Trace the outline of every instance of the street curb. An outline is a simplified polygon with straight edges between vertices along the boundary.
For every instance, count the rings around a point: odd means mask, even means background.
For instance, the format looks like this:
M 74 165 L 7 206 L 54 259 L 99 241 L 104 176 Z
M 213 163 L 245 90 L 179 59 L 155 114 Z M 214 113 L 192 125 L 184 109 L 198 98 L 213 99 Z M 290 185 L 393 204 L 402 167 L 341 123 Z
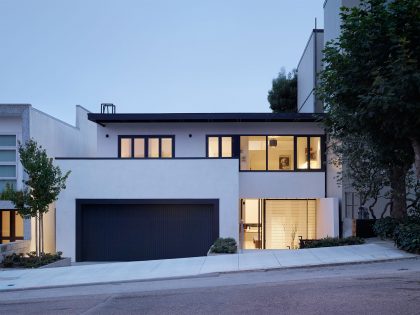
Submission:
M 373 264 L 371 263 L 391 262 L 405 260 L 415 260 L 420 259 L 420 256 L 413 256 L 411 257 L 385 259 L 381 259 L 366 261 L 335 263 L 321 264 L 301 266 L 281 267 L 276 268 L 260 269 L 239 270 L 231 271 L 207 273 L 203 274 L 188 276 L 168 277 L 162 278 L 140 279 L 114 281 L 98 282 L 85 283 L 77 284 L 41 286 L 25 288 L 20 288 L 0 289 L 0 294 L 4 292 L 11 292 L 32 290 L 76 287 L 89 286 L 113 284 L 118 284 L 142 282 L 153 282 L 171 280 L 217 277 L 226 274 L 246 273 L 253 272 L 260 272 L 279 271 L 297 269 L 304 269 L 317 268 L 341 266 L 352 265 Z

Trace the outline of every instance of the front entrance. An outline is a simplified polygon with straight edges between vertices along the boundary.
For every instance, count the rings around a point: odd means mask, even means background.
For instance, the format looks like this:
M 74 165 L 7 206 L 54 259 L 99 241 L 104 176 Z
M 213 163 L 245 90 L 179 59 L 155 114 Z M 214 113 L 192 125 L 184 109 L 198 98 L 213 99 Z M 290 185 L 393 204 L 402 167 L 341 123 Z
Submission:
M 299 247 L 299 238 L 308 239 L 314 239 L 316 235 L 316 200 L 311 199 L 241 199 L 242 245 L 242 249 L 294 249 Z

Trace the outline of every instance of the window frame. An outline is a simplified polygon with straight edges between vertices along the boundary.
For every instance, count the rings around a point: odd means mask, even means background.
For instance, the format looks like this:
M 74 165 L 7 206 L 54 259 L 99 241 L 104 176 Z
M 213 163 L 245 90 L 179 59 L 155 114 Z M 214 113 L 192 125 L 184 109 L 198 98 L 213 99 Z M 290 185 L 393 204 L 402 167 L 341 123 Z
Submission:
M 206 158 L 211 159 L 240 159 L 240 152 L 238 157 L 235 157 L 234 138 L 237 137 L 238 145 L 240 148 L 240 143 L 241 137 L 264 136 L 266 143 L 266 170 L 241 170 L 240 162 L 238 166 L 240 172 L 277 172 L 281 173 L 298 172 L 326 172 L 326 158 L 325 154 L 326 150 L 326 134 L 274 134 L 276 133 L 268 134 L 253 134 L 210 134 L 206 135 Z M 284 136 L 293 137 L 293 146 L 294 150 L 293 154 L 294 162 L 294 168 L 291 170 L 268 170 L 268 136 L 276 137 L 280 137 Z M 306 137 L 307 141 L 307 147 L 310 147 L 310 137 L 320 137 L 321 143 L 321 168 L 313 169 L 310 168 L 310 162 L 307 169 L 297 169 L 297 137 Z M 219 153 L 221 153 L 221 137 L 232 137 L 232 158 L 214 157 L 208 157 L 208 137 L 219 137 Z M 308 149 L 307 157 L 309 162 L 310 153 Z
M 175 158 L 175 135 L 118 135 L 118 158 L 126 160 L 133 159 L 150 159 L 154 160 L 161 159 L 166 160 Z M 148 157 L 149 149 L 149 138 L 157 138 L 159 143 L 159 157 Z M 162 157 L 162 138 L 170 138 L 172 141 L 172 157 Z M 144 157 L 135 157 L 134 155 L 135 149 L 134 144 L 134 140 L 139 138 L 143 138 L 145 142 L 144 147 Z M 121 139 L 130 139 L 131 143 L 131 157 L 121 157 Z
M 209 159 L 235 159 L 235 152 L 234 148 L 235 144 L 235 137 L 239 135 L 226 134 L 222 134 L 222 135 L 219 134 L 215 135 L 209 134 L 207 135 L 206 136 L 206 140 L 205 144 L 206 148 L 206 158 Z M 209 138 L 211 138 L 214 137 L 218 138 L 218 150 L 219 156 L 217 157 L 209 157 L 209 146 L 208 148 L 209 142 Z M 222 138 L 224 137 L 230 137 L 231 139 L 231 157 L 222 157 Z
M 16 210 L 1 209 L 0 212 L 0 244 L 3 244 L 3 241 L 9 241 L 9 243 L 14 242 L 18 240 L 24 240 L 24 235 L 22 236 L 16 236 L 16 218 L 15 220 L 16 215 L 19 215 Z M 8 236 L 3 236 L 2 225 L 2 212 L 8 212 L 10 213 L 9 226 L 10 235 Z M 23 223 L 24 225 L 25 221 L 22 217 Z
M 17 146 L 18 139 L 18 135 L 15 133 L 0 133 L 0 136 L 14 136 L 15 138 L 15 145 L 13 146 L 1 146 L 0 144 L 0 151 L 15 151 L 15 160 L 13 161 L 0 161 L 0 165 L 3 166 L 14 166 L 15 168 L 15 176 L 13 177 L 8 177 L 0 176 L 0 180 L 3 181 L 14 181 L 17 186 L 18 170 L 18 158 L 19 160 L 18 151 L 18 144 Z M 15 189 L 17 188 L 16 186 Z

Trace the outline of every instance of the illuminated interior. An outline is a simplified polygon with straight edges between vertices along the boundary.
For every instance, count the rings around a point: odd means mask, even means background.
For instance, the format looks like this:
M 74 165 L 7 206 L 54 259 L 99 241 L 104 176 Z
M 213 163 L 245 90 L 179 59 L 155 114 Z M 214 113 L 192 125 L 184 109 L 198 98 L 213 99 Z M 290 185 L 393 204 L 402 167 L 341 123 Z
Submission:
M 0 243 L 3 244 L 13 242 L 17 240 L 23 240 L 23 220 L 21 216 L 17 212 L 13 210 L 0 210 Z
M 242 241 L 242 249 L 295 249 L 299 247 L 299 237 L 306 239 L 316 239 L 316 200 L 312 199 L 243 199 L 241 205 L 241 218 L 243 230 Z
M 294 136 L 268 136 L 268 170 L 294 170 Z
M 240 136 L 240 164 L 241 170 L 249 170 L 251 171 L 266 170 L 266 136 Z

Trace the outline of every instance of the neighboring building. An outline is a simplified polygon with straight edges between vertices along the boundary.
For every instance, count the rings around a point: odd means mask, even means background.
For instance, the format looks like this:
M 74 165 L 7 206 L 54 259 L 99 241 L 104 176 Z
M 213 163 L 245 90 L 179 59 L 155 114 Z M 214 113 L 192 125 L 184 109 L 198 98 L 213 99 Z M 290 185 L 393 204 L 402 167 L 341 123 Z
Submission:
M 94 156 L 96 152 L 96 126 L 87 120 L 87 110 L 80 106 L 76 106 L 76 127 L 72 126 L 38 110 L 27 104 L 0 104 L 0 193 L 8 183 L 17 189 L 23 189 L 22 181 L 25 177 L 18 155 L 18 142 L 24 143 L 31 138 L 35 139 L 47 152 L 49 156 L 65 155 L 78 156 Z M 23 239 L 33 239 L 33 220 L 24 220 L 14 211 L 12 203 L 8 201 L 0 201 L 0 243 L 7 243 Z M 55 207 L 51 204 L 51 209 L 44 218 L 45 232 L 45 250 L 50 251 L 55 251 Z
M 313 29 L 297 67 L 298 83 L 297 110 L 301 113 L 322 113 L 323 111 L 322 102 L 315 96 L 315 88 L 318 87 L 318 75 L 322 69 L 322 50 L 324 46 L 324 30 L 320 29 Z
M 67 256 L 80 261 L 141 260 L 205 255 L 216 237 L 234 237 L 244 249 L 298 248 L 299 238 L 310 239 L 339 235 L 338 199 L 327 198 L 326 183 L 324 133 L 312 114 L 233 113 L 229 114 L 91 114 L 87 118 L 97 124 L 97 157 L 57 157 L 56 162 L 63 171 L 72 170 L 66 187 L 56 204 L 57 248 Z

